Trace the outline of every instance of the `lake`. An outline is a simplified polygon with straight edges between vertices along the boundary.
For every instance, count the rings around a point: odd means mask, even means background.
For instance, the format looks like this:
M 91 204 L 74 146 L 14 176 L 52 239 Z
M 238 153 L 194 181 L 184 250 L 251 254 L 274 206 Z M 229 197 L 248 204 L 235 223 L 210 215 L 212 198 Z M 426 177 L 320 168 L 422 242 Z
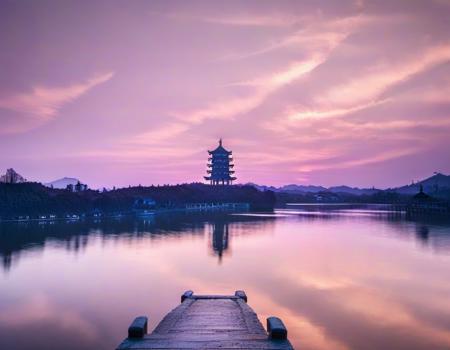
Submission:
M 294 205 L 269 213 L 222 214 L 168 214 L 138 219 L 127 218 L 88 222 L 3 223 L 0 227 L 0 255 L 2 262 L 0 277 L 0 349 L 114 349 L 126 335 L 128 325 L 136 315 L 149 315 L 149 331 L 172 309 L 179 303 L 180 295 L 188 288 L 199 294 L 233 294 L 238 288 L 247 291 L 249 305 L 256 311 L 264 326 L 266 317 L 274 315 L 282 318 L 288 329 L 290 340 L 297 349 L 450 349 L 450 223 L 446 221 L 415 221 L 377 207 L 336 206 L 332 207 Z

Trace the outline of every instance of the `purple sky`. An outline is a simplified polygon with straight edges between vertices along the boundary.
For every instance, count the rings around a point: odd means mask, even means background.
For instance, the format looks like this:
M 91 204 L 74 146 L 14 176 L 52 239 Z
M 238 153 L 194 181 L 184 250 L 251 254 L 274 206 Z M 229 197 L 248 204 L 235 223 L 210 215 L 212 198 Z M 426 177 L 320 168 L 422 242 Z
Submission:
M 277 185 L 290 183 L 389 187 L 403 184 L 429 176 L 435 171 L 450 173 L 450 0 L 368 1 L 122 1 L 118 2 L 90 1 L 8 1 L 0 0 L 0 171 L 12 167 L 28 179 L 45 182 L 65 176 L 76 177 L 94 187 L 201 181 L 206 173 L 207 150 L 215 147 L 220 136 L 226 147 L 233 150 L 238 181 Z

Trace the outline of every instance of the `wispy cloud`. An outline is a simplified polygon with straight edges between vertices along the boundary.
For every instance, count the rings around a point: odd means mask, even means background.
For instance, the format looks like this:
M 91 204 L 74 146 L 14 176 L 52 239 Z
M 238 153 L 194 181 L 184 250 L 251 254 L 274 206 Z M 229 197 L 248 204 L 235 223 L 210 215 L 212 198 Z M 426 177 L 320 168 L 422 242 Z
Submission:
M 143 145 L 155 145 L 160 144 L 169 139 L 177 137 L 181 134 L 189 129 L 189 125 L 175 121 L 170 123 L 139 134 L 134 137 L 130 140 L 127 140 L 127 144 L 128 143 Z
M 122 183 L 180 181 L 186 178 L 202 179 L 208 148 L 214 146 L 216 137 L 224 137 L 226 146 L 234 150 L 238 181 L 277 183 L 295 182 L 300 178 L 329 185 L 342 183 L 388 185 L 410 177 L 418 178 L 421 168 L 434 167 L 449 171 L 441 162 L 449 153 L 446 140 L 449 129 L 449 92 L 450 45 L 444 6 L 435 2 L 433 7 L 417 1 L 413 5 L 355 0 L 339 5 L 332 2 L 228 3 L 219 5 L 201 0 L 195 5 L 178 2 L 169 5 L 157 2 L 127 5 L 108 14 L 101 22 L 86 21 L 90 34 L 79 47 L 80 33 L 76 26 L 67 27 L 61 40 L 58 23 L 75 20 L 75 14 L 59 14 L 61 21 L 51 21 L 35 34 L 23 25 L 14 37 L 1 41 L 7 55 L 0 55 L 0 66 L 4 72 L 0 85 L 0 145 L 7 157 L 5 165 L 26 168 L 29 164 L 31 148 L 48 161 L 39 171 L 48 178 L 55 165 L 70 173 L 75 168 L 89 182 L 93 164 L 105 164 L 118 169 L 107 178 L 122 179 Z M 411 146 L 417 147 L 417 167 L 404 167 L 413 157 L 400 157 L 411 151 Z M 67 68 L 68 61 L 74 81 L 61 81 L 60 72 Z M 377 180 L 370 164 L 375 164 L 386 173 Z M 107 66 L 120 68 L 120 76 L 109 73 Z M 52 43 L 37 48 L 29 42 Z M 49 72 L 44 80 L 33 80 L 44 72 Z M 106 74 L 83 75 L 87 70 Z M 28 90 L 12 89 L 27 84 Z M 45 125 L 24 135 L 19 133 Z M 106 181 L 102 173 L 96 181 Z M 56 148 L 53 142 L 65 145 Z
M 109 80 L 115 75 L 112 71 L 108 73 L 97 75 L 83 82 L 61 87 L 35 86 L 28 92 L 13 94 L 0 98 L 0 108 L 6 109 L 17 113 L 20 119 L 17 124 L 6 129 L 1 128 L 0 131 L 10 130 L 19 131 L 24 131 L 42 124 L 50 120 L 55 117 L 60 109 L 66 104 L 75 100 L 86 93 L 94 87 Z
M 401 82 L 438 64 L 450 61 L 450 45 L 433 46 L 427 49 L 423 52 L 416 54 L 412 58 L 405 57 L 405 59 L 397 63 L 384 63 L 373 66 L 355 78 L 347 82 L 333 86 L 333 87 L 317 96 L 316 102 L 322 104 L 327 104 L 337 106 L 349 106 L 357 104 L 366 103 L 377 98 L 390 87 Z
M 241 52 L 229 54 L 221 58 L 221 60 L 234 60 L 245 59 L 273 52 L 282 49 L 303 49 L 307 48 L 310 50 L 331 50 L 335 48 L 353 32 L 357 29 L 363 26 L 374 22 L 376 18 L 363 15 L 357 15 L 331 20 L 315 16 L 305 17 L 303 20 L 304 28 L 292 32 L 270 41 L 264 46 L 256 50 L 245 52 Z
M 254 91 L 247 96 L 228 99 L 214 103 L 206 107 L 192 111 L 172 113 L 180 120 L 189 123 L 200 123 L 207 119 L 232 119 L 244 113 L 246 113 L 258 107 L 268 96 L 284 86 L 289 84 L 307 74 L 311 72 L 326 60 L 329 52 L 315 53 L 307 60 L 292 63 L 286 68 L 280 71 L 276 71 L 270 74 L 250 81 L 246 81 L 232 84 L 254 87 Z
M 235 26 L 252 26 L 260 27 L 258 26 L 267 27 L 286 27 L 291 26 L 303 20 L 303 18 L 298 16 L 287 14 L 258 15 L 245 15 L 238 14 L 234 15 L 214 16 L 207 16 L 200 20 L 211 23 Z
M 207 119 L 222 119 L 233 118 L 256 108 L 270 95 L 276 91 L 311 72 L 327 60 L 329 56 L 348 35 L 356 28 L 371 21 L 371 18 L 359 15 L 335 20 L 325 21 L 310 26 L 306 29 L 288 35 L 278 43 L 261 50 L 257 54 L 264 53 L 280 47 L 293 46 L 303 49 L 302 44 L 308 47 L 307 59 L 288 63 L 285 68 L 250 80 L 232 83 L 227 86 L 244 86 L 253 87 L 254 91 L 247 96 L 227 99 L 211 104 L 206 107 L 187 112 L 179 112 L 173 113 L 178 119 L 188 123 L 200 123 Z M 316 43 L 309 47 L 308 43 Z
M 258 14 L 252 13 L 239 13 L 223 14 L 219 15 L 206 13 L 201 15 L 185 12 L 154 12 L 153 10 L 152 15 L 166 17 L 166 18 L 181 21 L 194 21 L 220 25 L 243 27 L 290 27 L 301 21 L 305 20 L 305 17 L 286 13 Z
M 351 168 L 359 166 L 383 162 L 414 154 L 415 153 L 422 150 L 421 148 L 417 147 L 410 147 L 401 149 L 385 151 L 377 153 L 377 154 L 361 158 L 352 159 L 348 160 L 343 160 L 329 161 L 318 164 L 302 165 L 297 170 L 301 172 L 309 172 L 321 170 L 334 169 L 340 169 Z
M 290 128 L 295 123 L 307 121 L 349 116 L 349 115 L 393 101 L 398 97 L 392 96 L 387 97 L 383 95 L 388 89 L 413 77 L 439 64 L 444 63 L 450 60 L 450 46 L 437 46 L 429 48 L 424 52 L 412 58 L 407 59 L 397 64 L 379 64 L 371 67 L 364 73 L 344 83 L 338 83 L 317 95 L 310 102 L 310 106 L 289 107 L 286 113 L 286 119 L 279 122 L 281 129 Z M 416 100 L 432 102 L 444 102 L 449 100 L 444 90 L 428 89 L 415 94 Z
M 397 97 L 405 103 L 417 102 L 421 102 L 431 104 L 446 104 L 450 103 L 450 78 L 446 78 L 443 82 L 433 82 L 433 84 L 425 86 L 416 86 Z
M 316 109 L 308 109 L 306 108 L 297 110 L 293 110 L 289 111 L 287 116 L 288 122 L 292 122 L 306 120 L 315 120 L 324 119 L 342 116 L 347 115 L 373 107 L 377 106 L 390 100 L 386 99 L 384 100 L 371 102 L 346 108 Z

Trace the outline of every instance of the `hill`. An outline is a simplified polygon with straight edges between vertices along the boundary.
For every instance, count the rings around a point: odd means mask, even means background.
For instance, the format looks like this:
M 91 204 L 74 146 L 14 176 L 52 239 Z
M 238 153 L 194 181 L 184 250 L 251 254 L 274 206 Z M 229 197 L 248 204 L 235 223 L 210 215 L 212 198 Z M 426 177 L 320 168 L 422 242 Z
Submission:
M 259 185 L 251 183 L 247 184 L 253 186 L 256 188 L 263 191 L 268 190 L 279 193 L 307 194 L 317 194 L 322 192 L 343 193 L 351 194 L 356 195 L 368 194 L 372 194 L 381 190 L 373 188 L 367 189 L 362 189 L 355 187 L 343 186 L 335 186 L 327 188 L 323 186 L 307 185 L 300 185 L 292 184 L 286 185 L 279 187 Z
M 441 192 L 445 192 L 450 190 L 450 176 L 439 173 L 416 183 L 396 188 L 392 189 L 395 191 L 402 194 L 416 194 L 420 189 L 421 184 L 425 193 L 432 194 L 438 194 Z
M 322 186 L 304 185 L 300 185 L 292 184 L 286 185 L 279 187 L 259 185 L 253 183 L 249 183 L 246 185 L 249 185 L 263 191 L 268 190 L 275 192 L 296 193 L 316 193 L 327 190 L 326 188 Z
M 78 179 L 74 178 L 65 177 L 60 179 L 47 183 L 42 184 L 47 187 L 49 187 L 57 189 L 66 189 L 68 185 L 72 185 L 74 186 L 79 182 L 81 182 Z
M 368 195 L 376 193 L 380 191 L 379 189 L 373 188 L 365 188 L 361 189 L 356 187 L 342 186 L 333 186 L 335 187 L 330 187 L 328 190 L 334 193 L 343 193 L 357 195 Z
M 344 186 L 346 185 L 329 187 L 310 185 L 300 185 L 292 184 L 279 187 L 249 184 L 260 190 L 270 190 L 276 193 L 282 193 L 304 195 L 331 193 L 344 195 L 363 196 L 370 196 L 382 192 L 394 192 L 403 195 L 413 195 L 419 192 L 421 184 L 425 192 L 435 196 L 445 198 L 450 197 L 450 176 L 439 173 L 435 174 L 435 175 L 416 183 L 395 188 L 391 188 L 384 190 L 373 188 L 363 188 Z M 312 198 L 312 196 L 307 196 L 308 198 Z
M 108 213 L 123 213 L 132 212 L 135 208 L 137 201 L 150 199 L 155 202 L 156 209 L 183 209 L 189 203 L 248 203 L 252 210 L 272 209 L 276 201 L 273 192 L 267 191 L 261 192 L 251 186 L 213 186 L 202 184 L 187 184 L 171 186 L 130 187 L 104 192 L 89 190 L 78 192 L 73 192 L 65 190 L 46 187 L 38 183 L 21 183 L 19 184 L 0 184 L 0 218 L 11 218 L 22 216 L 54 215 L 59 216 L 68 214 L 87 215 L 95 212 Z

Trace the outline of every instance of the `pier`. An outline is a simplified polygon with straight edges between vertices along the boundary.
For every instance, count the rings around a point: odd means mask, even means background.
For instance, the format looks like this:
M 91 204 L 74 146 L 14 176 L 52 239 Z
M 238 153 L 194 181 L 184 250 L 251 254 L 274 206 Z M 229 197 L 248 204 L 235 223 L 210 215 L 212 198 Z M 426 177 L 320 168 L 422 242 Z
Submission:
M 128 337 L 118 346 L 117 350 L 132 349 L 253 349 L 293 350 L 292 346 L 287 338 L 287 330 L 282 321 L 276 317 L 268 317 L 267 322 L 267 332 L 263 327 L 256 314 L 247 303 L 247 296 L 244 291 L 236 291 L 234 295 L 196 295 L 191 291 L 187 291 L 181 297 L 181 304 L 166 315 L 151 334 L 147 334 L 147 316 L 139 316 L 133 321 L 128 330 Z
M 250 204 L 248 203 L 189 203 L 185 205 L 185 209 L 188 210 L 249 210 L 250 208 Z

